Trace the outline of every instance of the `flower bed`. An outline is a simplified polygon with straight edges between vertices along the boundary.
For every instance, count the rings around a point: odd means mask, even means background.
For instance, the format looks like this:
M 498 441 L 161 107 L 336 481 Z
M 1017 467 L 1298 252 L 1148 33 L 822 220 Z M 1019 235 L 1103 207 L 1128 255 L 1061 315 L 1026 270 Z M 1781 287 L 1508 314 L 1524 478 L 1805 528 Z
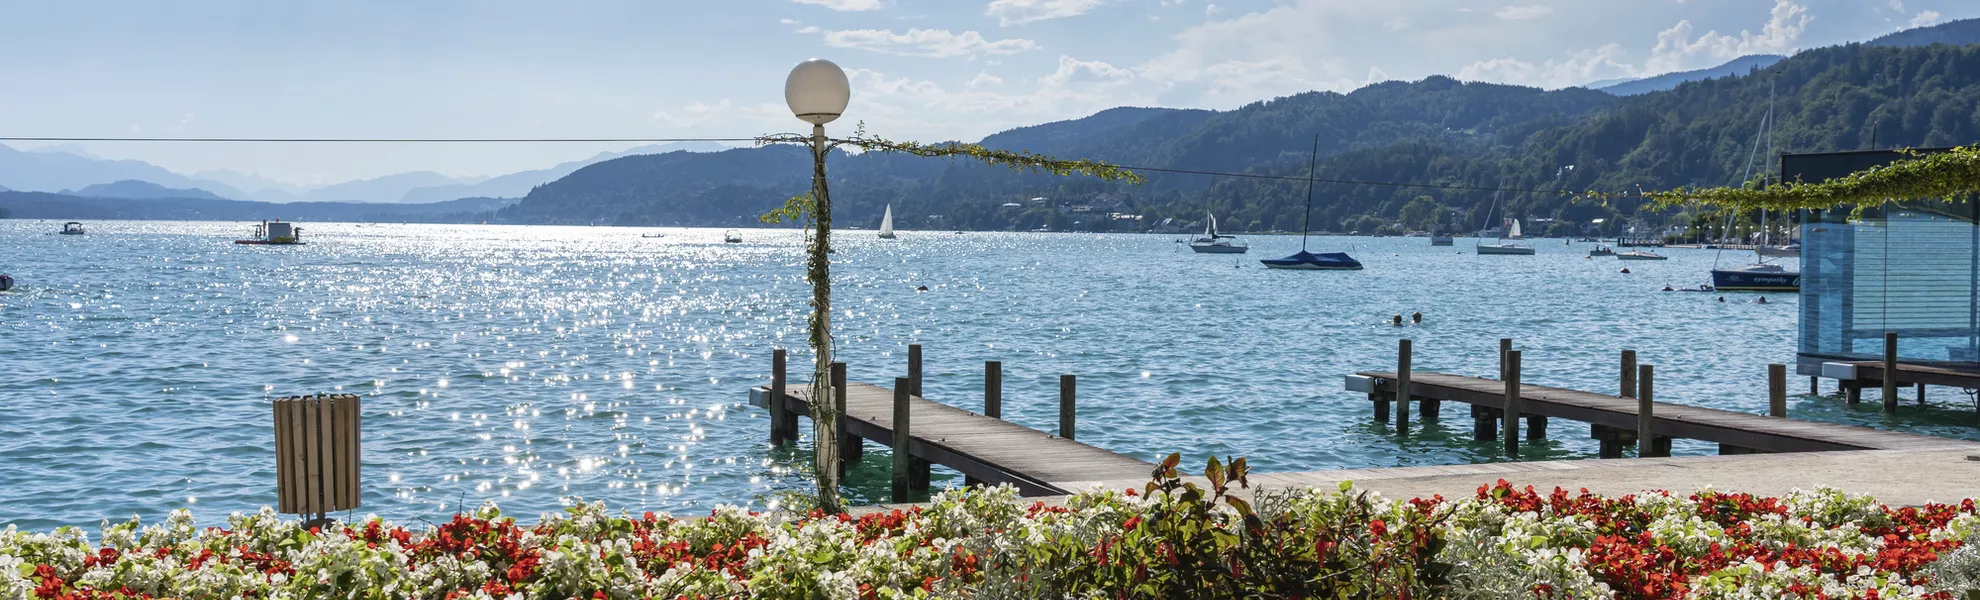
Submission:
M 46 533 L 0 532 L 0 598 L 901 598 L 924 597 L 1015 598 L 1281 597 L 1286 598 L 1980 598 L 1980 548 L 1966 546 L 1980 531 L 1974 502 L 1895 509 L 1829 489 L 1772 498 L 1706 491 L 1685 495 L 1649 493 L 1613 498 L 1556 490 L 1547 495 L 1501 483 L 1465 499 L 1390 500 L 1351 488 L 1259 494 L 1249 503 L 1225 495 L 1246 483 L 1242 459 L 1227 467 L 1212 461 L 1204 488 L 1178 481 L 1173 458 L 1146 489 L 1081 493 L 1059 508 L 1021 500 L 1010 487 L 943 493 L 926 509 L 861 516 L 758 514 L 724 507 L 705 517 L 614 516 L 601 504 L 580 504 L 525 528 L 492 506 L 416 532 L 376 520 L 311 530 L 269 512 L 231 516 L 226 528 L 197 528 L 185 510 L 156 525 L 106 524 L 95 544 L 75 528 Z

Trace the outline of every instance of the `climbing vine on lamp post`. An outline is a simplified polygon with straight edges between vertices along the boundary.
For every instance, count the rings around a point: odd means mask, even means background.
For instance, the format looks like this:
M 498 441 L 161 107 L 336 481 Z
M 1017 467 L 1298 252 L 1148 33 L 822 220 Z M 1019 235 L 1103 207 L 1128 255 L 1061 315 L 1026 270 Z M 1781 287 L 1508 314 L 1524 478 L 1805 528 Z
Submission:
M 798 222 L 805 228 L 807 247 L 807 281 L 812 285 L 812 311 L 808 326 L 808 341 L 815 355 L 809 402 L 814 430 L 814 472 L 817 480 L 817 506 L 828 513 L 841 511 L 839 471 L 838 418 L 830 384 L 831 344 L 830 309 L 831 290 L 830 267 L 832 215 L 829 190 L 825 180 L 825 159 L 833 149 L 845 146 L 868 152 L 897 153 L 929 158 L 960 159 L 1007 167 L 1018 172 L 1092 176 L 1106 181 L 1139 184 L 1144 180 L 1140 175 L 1122 167 L 1098 161 L 1061 159 L 1025 151 L 993 150 L 980 145 L 950 142 L 935 144 L 891 141 L 867 134 L 862 123 L 850 138 L 825 138 L 821 124 L 808 136 L 794 133 L 763 136 L 757 139 L 758 145 L 795 144 L 810 146 L 814 160 L 814 182 L 812 190 L 789 199 L 784 206 L 760 217 L 767 224 Z

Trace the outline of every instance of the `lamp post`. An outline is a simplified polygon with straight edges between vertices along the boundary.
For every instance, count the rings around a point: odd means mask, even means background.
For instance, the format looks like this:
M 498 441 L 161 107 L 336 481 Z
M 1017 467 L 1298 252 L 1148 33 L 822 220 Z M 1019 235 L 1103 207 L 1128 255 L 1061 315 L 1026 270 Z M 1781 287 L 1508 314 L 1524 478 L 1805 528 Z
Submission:
M 808 274 L 813 290 L 813 310 L 809 325 L 809 338 L 815 353 L 810 403 L 814 428 L 815 472 L 817 479 L 819 508 L 829 513 L 839 512 L 838 485 L 839 479 L 837 438 L 838 418 L 831 402 L 819 400 L 834 397 L 830 384 L 831 351 L 829 254 L 832 212 L 825 176 L 825 159 L 830 149 L 823 125 L 839 118 L 849 103 L 850 89 L 848 78 L 841 68 L 826 59 L 812 59 L 798 64 L 787 77 L 785 92 L 787 104 L 797 118 L 813 125 L 810 147 L 813 159 L 813 215 L 817 229 L 809 251 Z

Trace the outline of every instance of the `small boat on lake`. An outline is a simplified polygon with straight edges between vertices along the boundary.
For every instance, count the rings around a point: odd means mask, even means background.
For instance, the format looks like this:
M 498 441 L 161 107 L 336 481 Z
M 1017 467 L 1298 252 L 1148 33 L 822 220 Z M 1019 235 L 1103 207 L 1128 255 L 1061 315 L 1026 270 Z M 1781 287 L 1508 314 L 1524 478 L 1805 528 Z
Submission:
M 1314 178 L 1317 171 L 1317 152 L 1319 144 L 1319 135 L 1315 135 L 1313 152 L 1310 159 L 1307 194 L 1302 232 L 1302 246 L 1300 251 L 1293 255 L 1278 259 L 1265 259 L 1260 262 L 1267 267 L 1273 269 L 1300 270 L 1361 270 L 1363 265 L 1345 253 L 1329 253 L 1315 254 L 1307 251 L 1307 244 L 1310 233 L 1311 208 Z
M 878 233 L 878 237 L 884 239 L 895 239 L 896 235 L 894 231 L 891 209 L 891 203 L 886 208 Z
M 1206 211 L 1206 228 L 1203 236 L 1189 242 L 1190 249 L 1197 253 L 1227 254 L 1241 254 L 1248 252 L 1248 246 L 1239 241 L 1235 236 L 1223 235 L 1217 231 L 1216 221 L 1213 215 Z
M 724 243 L 741 243 L 743 240 L 741 233 L 736 230 L 727 230 L 724 235 Z
M 1487 236 L 1485 231 L 1480 234 L 1481 243 L 1474 248 L 1478 255 L 1535 255 L 1535 250 L 1531 246 L 1519 244 L 1505 243 L 1506 239 L 1522 239 L 1521 228 L 1518 220 L 1513 220 L 1509 231 L 1498 235 L 1499 243 L 1487 245 L 1482 243 L 1482 239 Z M 1498 202 L 1496 193 L 1493 207 L 1488 210 L 1487 219 L 1489 223 L 1491 213 L 1496 212 Z
M 302 228 L 296 227 L 292 223 L 270 220 L 257 225 L 252 239 L 242 240 L 236 240 L 234 244 L 245 245 L 300 245 L 304 244 L 300 236 Z
M 641 235 L 642 238 L 664 238 L 666 234 L 662 233 L 646 233 Z
M 1431 236 L 1430 245 L 1434 247 L 1441 246 L 1454 246 L 1454 239 L 1452 236 L 1441 234 L 1435 234 Z
M 1629 251 L 1615 254 L 1619 260 L 1667 260 L 1667 257 L 1647 251 Z
M 1715 269 L 1711 271 L 1714 288 L 1725 291 L 1769 291 L 1782 292 L 1799 290 L 1800 274 L 1776 264 L 1761 263 L 1726 269 Z
M 1616 254 L 1613 248 L 1603 245 L 1599 245 L 1595 248 L 1589 251 L 1589 257 L 1598 257 L 1615 256 Z
M 86 232 L 82 223 L 78 222 L 69 222 L 64 224 L 63 228 L 59 233 L 63 235 L 84 235 Z

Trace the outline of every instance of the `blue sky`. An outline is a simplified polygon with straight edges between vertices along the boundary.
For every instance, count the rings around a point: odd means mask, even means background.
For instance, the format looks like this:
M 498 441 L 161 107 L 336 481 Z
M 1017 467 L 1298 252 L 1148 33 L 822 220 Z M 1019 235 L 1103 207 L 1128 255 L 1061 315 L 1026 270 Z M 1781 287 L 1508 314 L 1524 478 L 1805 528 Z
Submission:
M 497 0 L 341 1 L 191 0 L 0 0 L 0 136 L 501 137 L 597 137 L 748 136 L 800 128 L 782 105 L 781 84 L 789 66 L 809 57 L 831 58 L 853 73 L 854 102 L 839 130 L 863 119 L 872 131 L 895 139 L 975 139 L 1010 127 L 1077 117 L 1120 104 L 1225 109 L 1309 89 L 1347 91 L 1374 81 L 1433 75 L 1551 87 L 1711 66 L 1743 54 L 1776 53 L 1865 39 L 1917 24 L 1980 16 L 1975 0 L 1107 0 L 570 0 L 556 3 Z M 184 173 L 226 168 L 294 183 L 319 184 L 421 169 L 453 175 L 494 175 L 576 159 L 626 145 L 342 146 L 152 145 L 90 142 L 80 148 L 102 157 L 143 159 Z

